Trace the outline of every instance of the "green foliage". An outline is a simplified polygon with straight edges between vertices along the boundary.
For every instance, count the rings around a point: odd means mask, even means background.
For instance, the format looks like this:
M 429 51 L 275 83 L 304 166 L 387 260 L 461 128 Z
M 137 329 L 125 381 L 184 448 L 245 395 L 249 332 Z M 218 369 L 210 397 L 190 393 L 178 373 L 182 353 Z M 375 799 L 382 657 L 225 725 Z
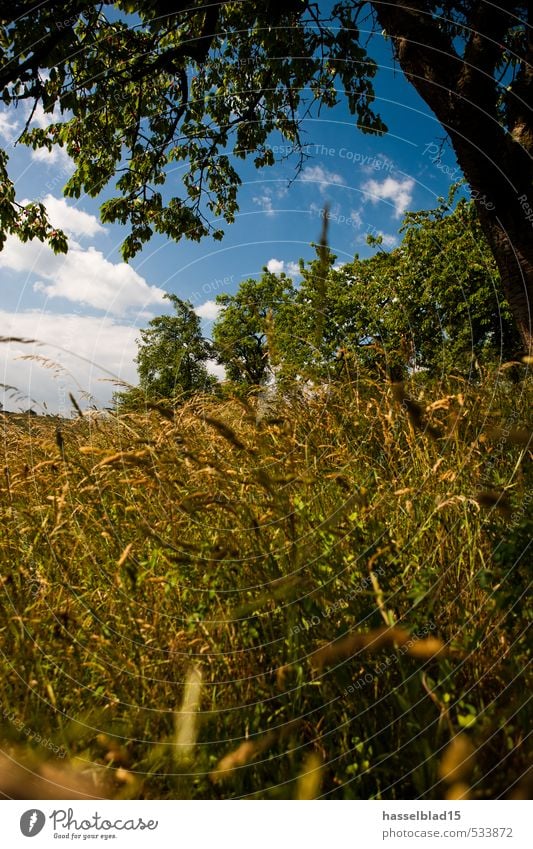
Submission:
M 511 359 L 519 344 L 507 303 L 501 298 L 499 274 L 480 226 L 473 203 L 461 198 L 453 207 L 456 188 L 433 210 L 406 214 L 402 228 L 402 244 L 388 253 L 383 250 L 379 239 L 368 240 L 379 250 L 371 257 L 336 266 L 336 258 L 327 247 L 316 246 L 318 256 L 308 264 L 300 262 L 301 280 L 296 286 L 283 274 L 278 277 L 265 270 L 260 281 L 244 280 L 235 296 L 219 295 L 218 302 L 226 307 L 214 325 L 213 335 L 219 361 L 224 363 L 231 380 L 260 385 L 274 374 L 281 385 L 295 381 L 350 379 L 361 368 L 401 381 L 409 369 L 426 369 L 433 375 L 454 373 L 468 376 L 476 365 Z
M 230 153 L 239 160 L 251 155 L 257 167 L 274 164 L 267 138 L 276 129 L 300 151 L 300 110 L 313 104 L 333 106 L 344 92 L 363 132 L 383 132 L 386 128 L 372 109 L 373 98 L 372 79 L 378 67 L 358 42 L 357 11 L 349 4 L 336 6 L 332 16 L 298 0 L 283 4 L 226 3 L 208 6 L 198 0 L 159 12 L 159 3 L 90 3 L 44 4 L 13 21 L 3 21 L 4 68 L 0 80 L 4 102 L 10 106 L 24 99 L 41 103 L 51 120 L 50 127 L 27 130 L 21 140 L 35 148 L 62 145 L 77 165 L 64 190 L 68 197 L 96 196 L 116 178 L 116 194 L 102 205 L 102 221 L 128 224 L 131 230 L 122 247 L 125 260 L 134 256 L 154 233 L 197 240 L 209 233 L 221 239 L 222 231 L 212 219 L 234 220 L 240 179 L 230 160 Z M 166 193 L 161 189 L 176 166 L 183 169 L 181 192 L 173 184 Z M 37 68 L 49 71 L 48 79 Z M 108 4 L 114 11 L 106 17 Z
M 406 214 L 401 230 L 403 237 L 401 244 L 389 253 L 384 252 L 377 240 L 369 240 L 379 249 L 375 256 L 364 260 L 358 259 L 331 273 L 324 309 L 337 333 L 337 344 L 367 365 L 372 365 L 400 380 L 408 368 L 425 368 L 434 374 L 457 373 L 468 375 L 476 362 L 511 359 L 519 343 L 507 303 L 501 296 L 500 277 L 492 254 L 483 234 L 473 203 L 460 198 L 453 209 L 454 186 L 446 203 L 443 199 L 436 209 Z
M 75 162 L 75 171 L 64 189 L 68 197 L 97 196 L 105 189 L 115 193 L 101 205 L 102 221 L 123 223 L 130 229 L 121 249 L 124 259 L 133 258 L 154 233 L 177 239 L 223 238 L 219 221 L 234 222 L 240 178 L 233 162 L 252 156 L 257 168 L 275 163 L 269 140 L 275 131 L 291 144 L 301 166 L 304 156 L 300 133 L 303 120 L 344 97 L 362 132 L 382 134 L 387 129 L 373 108 L 376 62 L 368 56 L 358 20 L 366 7 L 375 30 L 390 38 L 398 64 L 446 130 L 476 202 L 482 228 L 493 250 L 525 352 L 531 348 L 531 257 L 527 199 L 533 182 L 531 114 L 523 106 L 531 101 L 530 47 L 526 32 L 527 6 L 519 0 L 501 9 L 480 4 L 422 2 L 413 10 L 402 4 L 339 2 L 332 5 L 296 0 L 281 4 L 215 3 L 193 0 L 192 5 L 128 2 L 88 4 L 80 0 L 64 4 L 46 3 L 34 8 L 21 3 L 17 17 L 0 18 L 0 39 L 4 62 L 0 74 L 1 97 L 9 107 L 27 99 L 50 116 L 50 126 L 31 129 L 29 120 L 20 140 L 36 149 L 62 145 Z M 3 156 L 1 180 L 4 185 L 0 214 L 1 242 L 21 219 Z M 48 239 L 55 250 L 65 250 L 64 235 L 50 230 L 38 207 L 29 209 L 21 234 Z M 180 172 L 181 185 L 169 178 Z M 402 368 L 392 363 L 392 374 Z
M 284 311 L 294 294 L 291 279 L 284 274 L 277 276 L 264 268 L 262 277 L 258 281 L 252 278 L 243 281 L 235 295 L 224 294 L 217 296 L 217 302 L 223 309 L 213 328 L 213 341 L 219 363 L 225 366 L 227 376 L 230 380 L 244 383 L 251 386 L 264 384 L 272 376 L 276 363 L 276 343 L 272 332 L 274 327 L 281 324 Z
M 177 240 L 183 236 L 196 240 L 209 233 L 220 239 L 223 231 L 212 220 L 234 221 L 240 177 L 230 160 L 252 156 L 258 168 L 275 162 L 267 139 L 276 130 L 301 153 L 300 132 L 302 117 L 323 106 L 332 107 L 344 97 L 362 132 L 383 133 L 387 129 L 373 108 L 376 62 L 368 55 L 359 24 L 361 4 L 348 1 L 322 5 L 295 0 L 282 4 L 226 3 L 207 5 L 201 0 L 173 5 L 157 2 L 88 3 L 82 0 L 46 4 L 35 7 L 17 3 L 17 13 L 0 20 L 0 44 L 3 55 L 0 88 L 4 104 L 41 103 L 51 122 L 48 128 L 26 129 L 21 140 L 37 149 L 63 145 L 77 166 L 65 189 L 68 196 L 97 195 L 116 179 L 116 195 L 102 205 L 102 220 L 128 224 L 131 230 L 122 248 L 125 259 L 134 256 L 155 231 Z M 387 20 L 388 35 L 399 39 L 413 26 L 422 26 L 436 75 L 454 74 L 447 88 L 455 92 L 461 81 L 479 90 L 477 99 L 513 137 L 525 120 L 517 101 L 528 102 L 526 29 L 517 22 L 527 17 L 525 3 L 512 3 L 507 14 L 494 13 L 486 22 L 494 53 L 479 58 L 473 36 L 485 21 L 462 3 L 426 3 L 420 14 L 369 3 L 367 11 Z M 2 233 L 10 232 L 9 219 L 15 209 L 10 178 L 2 174 L 8 206 L 1 219 Z M 452 57 L 453 68 L 439 67 L 435 57 L 463 48 L 463 56 Z M 181 192 L 167 179 L 177 166 L 183 169 Z M 427 93 L 429 105 L 439 113 L 438 87 Z M 463 74 L 483 58 L 483 74 Z M 505 71 L 512 77 L 507 87 L 498 84 Z M 36 221 L 35 236 L 43 233 Z
M 67 242 L 65 234 L 60 229 L 54 229 L 48 220 L 44 204 L 37 202 L 21 205 L 15 199 L 15 192 L 14 187 L 8 176 L 7 169 L 8 158 L 6 152 L 0 149 L 0 250 L 3 248 L 7 235 L 11 234 L 15 235 L 23 242 L 36 238 L 43 242 L 47 242 L 55 253 L 65 253 L 67 249 Z
M 281 390 L 294 390 L 296 383 L 351 380 L 360 369 L 401 381 L 411 369 L 423 369 L 434 375 L 452 372 L 468 376 L 482 364 L 511 358 L 519 343 L 506 302 L 501 300 L 497 268 L 478 221 L 473 203 L 461 199 L 452 207 L 457 187 L 453 188 L 446 203 L 443 199 L 436 209 L 406 214 L 401 230 L 404 239 L 390 254 L 382 250 L 379 239 L 369 239 L 378 250 L 372 257 L 336 266 L 336 258 L 325 244 L 316 245 L 317 257 L 307 264 L 300 260 L 301 279 L 297 285 L 284 273 L 277 275 L 264 268 L 260 279 L 244 279 L 235 295 L 223 294 L 216 298 L 222 309 L 214 324 L 212 344 L 201 337 L 200 322 L 190 304 L 170 295 L 176 314 L 154 318 L 142 332 L 138 358 L 140 389 L 116 397 L 117 404 L 137 407 L 150 399 L 182 397 L 215 388 L 216 380 L 206 372 L 205 360 L 215 357 L 225 368 L 227 380 L 236 386 L 259 387 L 274 380 Z
M 214 386 L 217 380 L 207 372 L 206 362 L 213 354 L 210 343 L 201 336 L 200 320 L 189 303 L 172 294 L 164 295 L 173 305 L 175 314 L 156 317 L 149 322 L 148 328 L 141 330 L 141 338 L 137 358 L 139 381 L 141 396 L 149 400 L 187 398 L 197 392 L 209 392 Z M 138 395 L 138 390 L 134 390 L 135 399 Z
M 290 385 L 295 379 L 320 381 L 335 376 L 333 364 L 337 353 L 342 327 L 337 324 L 338 314 L 335 310 L 334 281 L 334 272 L 332 268 L 336 258 L 324 242 L 314 246 L 316 251 L 316 258 L 306 265 L 300 260 L 301 281 L 294 291 L 294 295 L 290 307 L 286 309 L 276 327 L 276 336 L 280 362 L 279 377 L 280 383 Z
M 416 364 L 444 373 L 454 370 L 468 373 L 474 360 L 511 359 L 520 344 L 507 303 L 501 295 L 500 275 L 478 219 L 474 203 L 461 198 L 451 213 L 456 188 L 451 188 L 449 198 L 433 210 L 407 213 L 402 228 L 404 239 L 395 257 L 397 286 L 390 285 L 402 308 L 393 319 L 404 335 L 411 334 Z M 401 314 L 404 318 L 403 327 L 399 322 Z

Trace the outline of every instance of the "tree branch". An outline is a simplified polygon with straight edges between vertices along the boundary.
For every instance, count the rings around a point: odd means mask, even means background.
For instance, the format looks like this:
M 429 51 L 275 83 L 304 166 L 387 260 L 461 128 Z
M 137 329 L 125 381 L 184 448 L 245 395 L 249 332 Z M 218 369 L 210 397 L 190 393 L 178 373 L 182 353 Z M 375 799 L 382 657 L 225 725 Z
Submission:
M 384 2 L 374 0 L 370 3 L 375 10 L 380 25 L 391 37 L 400 66 L 408 79 L 414 86 L 426 102 L 434 104 L 432 107 L 436 112 L 435 105 L 449 112 L 451 104 L 450 94 L 456 91 L 457 81 L 461 66 L 461 60 L 455 49 L 450 35 L 443 30 L 433 18 L 429 4 L 423 0 L 400 0 L 396 3 Z
M 509 13 L 483 1 L 479 0 L 469 23 L 471 32 L 464 51 L 463 64 L 458 78 L 457 89 L 460 95 L 476 104 L 488 114 L 495 115 L 497 99 L 497 90 L 494 76 L 502 51 L 502 43 L 509 25 Z
M 190 59 L 200 64 L 206 61 L 215 36 L 221 8 L 225 4 L 221 3 L 207 5 L 205 16 L 200 35 L 196 38 L 187 41 L 158 55 L 153 62 L 132 71 L 132 79 L 140 79 L 146 76 L 163 71 L 172 74 L 176 72 L 184 59 Z
M 72 35 L 72 27 L 66 27 L 60 29 L 58 28 L 42 41 L 39 48 L 35 48 L 30 56 L 20 64 L 15 64 L 15 58 L 11 59 L 5 64 L 0 72 L 0 89 L 3 89 L 10 84 L 23 77 L 26 72 L 30 71 L 30 79 L 36 75 L 40 67 L 46 66 L 45 60 L 54 49 L 59 45 L 61 41 L 65 40 L 67 35 Z

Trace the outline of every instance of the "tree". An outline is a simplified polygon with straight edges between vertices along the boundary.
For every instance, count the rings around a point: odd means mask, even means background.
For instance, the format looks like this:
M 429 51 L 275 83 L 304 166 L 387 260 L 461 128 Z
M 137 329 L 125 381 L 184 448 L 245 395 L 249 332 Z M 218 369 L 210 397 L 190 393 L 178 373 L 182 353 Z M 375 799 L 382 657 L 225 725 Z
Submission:
M 474 203 L 462 198 L 451 208 L 458 186 L 453 186 L 448 201 L 442 200 L 438 207 L 431 210 L 406 213 L 401 231 L 404 235 L 401 245 L 392 253 L 387 287 L 396 299 L 388 306 L 393 314 L 389 320 L 389 327 L 401 331 L 404 350 L 411 352 L 412 364 L 426 368 L 436 374 L 453 370 L 469 374 L 475 360 L 481 363 L 511 359 L 521 343 L 510 313 L 509 305 L 502 295 L 498 268 L 482 229 Z
M 527 351 L 532 351 L 533 329 L 533 198 L 533 111 L 533 5 L 525 2 L 492 3 L 483 1 L 434 3 L 423 0 L 400 0 L 396 3 L 372 2 L 380 24 L 392 39 L 395 55 L 403 72 L 435 114 L 449 136 L 459 164 L 472 190 L 481 226 L 497 263 L 506 297 Z
M 217 296 L 217 303 L 224 307 L 213 327 L 213 341 L 218 361 L 225 367 L 228 378 L 233 381 L 251 386 L 259 386 L 265 384 L 272 375 L 277 362 L 276 342 L 274 336 L 274 327 L 282 325 L 281 313 L 290 301 L 293 293 L 292 280 L 284 274 L 277 276 L 264 268 L 260 281 L 252 278 L 243 281 L 235 295 L 224 294 Z
M 324 244 L 316 245 L 317 257 L 307 264 L 300 262 L 301 280 L 297 286 L 287 286 L 285 276 L 265 275 L 260 282 L 245 281 L 235 296 L 223 296 L 222 303 L 230 304 L 213 329 L 215 340 L 223 339 L 237 360 L 231 375 L 234 380 L 260 384 L 267 374 L 269 347 L 275 351 L 276 382 L 299 380 L 335 380 L 360 368 L 400 381 L 410 369 L 421 368 L 436 376 L 451 371 L 469 376 L 474 362 L 486 363 L 510 358 L 519 341 L 508 306 L 500 294 L 499 273 L 472 202 L 462 198 L 456 204 L 457 184 L 435 209 L 405 214 L 400 245 L 388 253 L 381 248 L 381 239 L 368 239 L 378 250 L 374 256 L 337 266 L 335 257 Z M 247 377 L 257 362 L 258 371 Z
M 182 300 L 172 293 L 164 296 L 171 301 L 176 314 L 159 316 L 149 322 L 148 328 L 141 330 L 141 337 L 137 359 L 140 390 L 150 400 L 186 398 L 197 392 L 211 391 L 217 380 L 207 372 L 206 361 L 214 355 L 210 343 L 202 337 L 199 318 L 194 312 L 190 303 Z
M 423 368 L 435 375 L 452 370 L 466 374 L 471 372 L 473 361 L 486 362 L 510 359 L 520 341 L 507 303 L 501 296 L 498 268 L 482 230 L 473 202 L 462 198 L 452 207 L 458 186 L 453 186 L 447 201 L 442 199 L 436 209 L 406 213 L 400 232 L 404 234 L 401 244 L 389 253 L 382 250 L 380 238 L 368 240 L 380 249 L 372 258 L 354 260 L 329 274 L 325 309 L 334 317 L 332 325 L 339 328 L 337 345 L 344 350 L 355 352 L 361 364 L 384 369 L 392 379 L 400 379 L 409 368 Z
M 394 3 L 343 0 L 332 5 L 299 0 L 210 4 L 203 0 L 99 3 L 73 0 L 63 3 L 12 2 L 0 36 L 4 57 L 0 78 L 5 104 L 40 103 L 53 120 L 49 128 L 26 130 L 21 140 L 36 147 L 65 146 L 77 168 L 66 186 L 66 195 L 77 197 L 84 191 L 95 197 L 117 175 L 117 194 L 102 205 L 102 220 L 129 224 L 131 231 L 123 245 L 124 258 L 132 257 L 155 232 L 198 239 L 210 232 L 219 239 L 223 231 L 211 224 L 210 215 L 232 222 L 237 208 L 238 175 L 227 154 L 243 159 L 251 153 L 258 168 L 275 161 L 267 140 L 274 129 L 280 131 L 304 160 L 298 128 L 312 106 L 333 106 L 343 93 L 363 132 L 381 133 L 387 129 L 372 107 L 376 63 L 368 56 L 359 25 L 366 10 L 390 39 L 399 66 L 435 114 L 448 136 L 474 197 L 480 223 L 498 265 L 503 288 L 526 350 L 532 348 L 533 242 L 531 237 L 533 165 L 533 39 L 531 3 L 507 2 L 504 8 L 485 0 L 442 2 L 400 0 Z M 4 186 L 0 203 L 0 228 L 6 232 L 34 233 L 63 250 L 62 234 L 52 234 L 41 207 L 18 208 L 4 158 L 0 159 L 0 178 Z M 162 194 L 171 164 L 185 162 L 182 191 Z
M 294 289 L 290 300 L 276 316 L 274 331 L 279 362 L 277 378 L 281 383 L 296 380 L 318 382 L 336 378 L 338 370 L 338 353 L 345 326 L 346 314 L 340 314 L 338 293 L 336 286 L 337 277 L 334 267 L 336 257 L 327 246 L 327 230 L 328 212 L 327 207 L 324 211 L 324 226 L 320 243 L 313 245 L 317 256 L 307 264 L 300 260 L 301 281 Z
M 361 368 L 399 381 L 405 377 L 409 369 L 420 368 L 436 376 L 449 370 L 469 375 L 474 360 L 482 363 L 509 358 L 519 341 L 507 304 L 500 294 L 498 269 L 480 225 L 474 203 L 462 197 L 456 204 L 457 184 L 435 209 L 405 214 L 400 245 L 388 253 L 381 248 L 381 238 L 368 238 L 378 250 L 374 256 L 339 265 L 327 245 L 326 223 L 320 243 L 315 246 L 317 257 L 307 264 L 300 260 L 300 281 L 296 285 L 285 273 L 275 274 L 264 268 L 260 279 L 244 279 L 235 295 L 221 294 L 216 299 L 222 309 L 213 326 L 213 342 L 201 337 L 199 320 L 189 303 L 169 294 L 177 315 L 154 318 L 141 333 L 142 341 L 137 358 L 142 398 L 168 398 L 213 389 L 215 379 L 206 372 L 205 361 L 213 357 L 224 366 L 229 380 L 247 387 L 265 386 L 274 377 L 278 387 L 287 388 L 296 382 L 336 380 Z M 127 393 L 125 400 L 138 406 L 140 392 Z

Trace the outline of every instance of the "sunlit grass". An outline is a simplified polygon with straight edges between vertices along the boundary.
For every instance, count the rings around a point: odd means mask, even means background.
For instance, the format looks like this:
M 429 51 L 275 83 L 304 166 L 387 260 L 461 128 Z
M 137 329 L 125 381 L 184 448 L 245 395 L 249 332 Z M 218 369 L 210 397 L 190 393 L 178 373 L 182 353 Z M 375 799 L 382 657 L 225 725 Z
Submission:
M 1 725 L 4 751 L 18 763 L 32 757 L 35 771 L 60 768 L 75 792 L 126 797 L 392 798 L 487 797 L 516 793 L 527 765 L 525 706 L 528 689 L 526 548 L 531 537 L 530 381 L 512 384 L 502 374 L 475 385 L 424 386 L 422 378 L 401 390 L 365 379 L 282 402 L 259 417 L 256 400 L 197 398 L 182 406 L 92 420 L 4 416 L 4 464 L 0 492 L 2 519 Z

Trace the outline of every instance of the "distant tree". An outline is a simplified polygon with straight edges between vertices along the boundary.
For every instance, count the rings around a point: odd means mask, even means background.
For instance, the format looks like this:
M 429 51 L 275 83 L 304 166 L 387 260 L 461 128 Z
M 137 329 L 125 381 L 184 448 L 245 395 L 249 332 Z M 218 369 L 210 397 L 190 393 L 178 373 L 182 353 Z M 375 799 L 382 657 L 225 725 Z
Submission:
M 373 256 L 339 265 L 327 245 L 325 229 L 313 260 L 300 263 L 300 280 L 296 285 L 286 273 L 275 274 L 264 267 L 262 277 L 243 280 L 235 294 L 219 294 L 216 302 L 223 308 L 214 324 L 212 343 L 202 337 L 199 319 L 189 303 L 174 295 L 165 295 L 174 305 L 175 314 L 155 317 L 141 334 L 138 356 L 139 387 L 117 395 L 116 403 L 124 409 L 148 399 L 187 397 L 199 391 L 212 391 L 218 382 L 207 372 L 206 361 L 212 358 L 224 366 L 229 381 L 248 387 L 263 386 L 273 379 L 282 388 L 294 382 L 339 380 L 361 368 L 396 381 L 404 378 L 410 369 L 423 368 L 433 375 L 453 371 L 468 375 L 475 360 L 481 363 L 510 359 L 520 340 L 507 303 L 501 296 L 498 269 L 482 230 L 474 203 L 463 198 L 456 202 L 457 184 L 435 209 L 406 213 L 401 231 L 404 235 L 399 246 L 388 252 L 382 249 L 382 238 L 368 238 L 377 251 Z
M 162 315 L 151 320 L 146 329 L 141 330 L 138 354 L 136 359 L 139 377 L 139 387 L 141 396 L 152 400 L 181 398 L 185 399 L 198 392 L 210 392 L 216 384 L 216 379 L 208 373 L 205 362 L 213 356 L 211 344 L 201 336 L 200 320 L 189 303 L 172 294 L 165 294 L 166 298 L 171 301 L 175 311 L 173 315 Z M 136 398 L 139 394 L 139 390 L 133 390 Z
M 209 233 L 220 239 L 223 231 L 212 219 L 234 220 L 240 178 L 231 161 L 252 155 L 258 168 L 275 162 L 268 140 L 272 131 L 280 131 L 303 161 L 300 127 L 312 107 L 333 106 L 344 96 L 362 132 L 381 133 L 387 129 L 373 109 L 373 80 L 378 66 L 366 52 L 366 32 L 373 24 L 389 38 L 398 65 L 443 126 L 473 193 L 481 227 L 495 257 L 503 288 L 526 350 L 532 350 L 533 244 L 531 233 L 533 210 L 533 15 L 531 2 L 399 0 L 395 2 L 341 0 L 333 4 L 300 0 L 208 4 L 205 0 L 94 2 L 71 0 L 36 4 L 31 0 L 2 5 L 0 90 L 5 104 L 41 104 L 53 123 L 24 133 L 21 140 L 37 148 L 65 147 L 77 166 L 65 189 L 67 196 L 97 195 L 118 175 L 116 195 L 102 205 L 102 220 L 131 226 L 122 251 L 126 259 L 135 255 L 154 232 L 197 240 Z M 7 154 L 0 155 L 0 232 L 48 239 L 56 250 L 65 250 L 64 235 L 50 227 L 41 203 L 20 207 L 7 171 Z M 183 187 L 162 193 L 161 186 L 180 170 Z
M 243 281 L 235 295 L 221 294 L 215 299 L 223 308 L 213 327 L 213 342 L 218 362 L 223 365 L 230 380 L 252 386 L 264 385 L 272 375 L 277 362 L 276 337 L 275 328 L 281 324 L 281 313 L 291 299 L 293 292 L 292 280 L 284 274 L 276 275 L 265 268 L 259 280 L 252 278 Z
M 521 342 L 508 305 L 502 296 L 498 269 L 480 224 L 474 203 L 463 198 L 453 206 L 458 187 L 454 186 L 448 199 L 432 210 L 406 213 L 402 227 L 403 239 L 398 247 L 389 252 L 382 250 L 382 238 L 368 239 L 379 251 L 372 257 L 353 261 L 329 272 L 323 304 L 326 321 L 325 351 L 331 361 L 347 351 L 355 352 L 359 363 L 379 368 L 393 379 L 400 379 L 409 368 L 422 367 L 434 374 L 451 370 L 468 374 L 474 361 L 484 362 L 510 359 Z M 297 296 L 297 302 L 303 304 L 303 285 Z
M 308 264 L 300 263 L 301 279 L 298 285 L 276 290 L 276 275 L 268 275 L 268 286 L 264 289 L 251 281 L 231 299 L 232 313 L 223 314 L 222 325 L 228 341 L 228 350 L 238 351 L 235 344 L 237 333 L 257 355 L 262 370 L 266 369 L 268 345 L 265 334 L 256 336 L 271 308 L 270 335 L 277 359 L 276 379 L 333 380 L 360 366 L 395 380 L 404 378 L 409 369 L 422 368 L 435 375 L 452 370 L 467 375 L 475 363 L 510 359 L 520 341 L 506 301 L 502 298 L 498 269 L 479 222 L 474 203 L 463 198 L 455 203 L 458 186 L 453 187 L 447 200 L 431 210 L 407 213 L 403 221 L 401 245 L 389 252 L 383 251 L 381 237 L 368 240 L 378 251 L 370 257 L 335 266 L 336 258 L 326 246 L 316 245 L 317 257 Z M 247 305 L 251 291 L 255 291 L 252 329 Z M 243 375 L 236 369 L 233 379 L 240 380 Z M 259 321 L 258 302 L 262 305 L 262 317 Z M 279 277 L 279 284 L 285 286 L 285 278 Z
M 332 268 L 336 258 L 325 242 L 326 236 L 324 231 L 324 242 L 312 244 L 316 252 L 315 258 L 306 263 L 300 260 L 300 279 L 292 289 L 290 297 L 275 317 L 274 333 L 279 362 L 277 372 L 278 381 L 306 380 L 317 381 L 333 377 L 332 368 L 342 331 L 338 321 L 339 317 L 335 310 L 333 293 L 334 275 Z
M 443 201 L 433 210 L 406 213 L 401 231 L 405 235 L 398 249 L 392 252 L 389 277 L 390 289 L 396 299 L 389 304 L 391 316 L 389 325 L 401 329 L 404 346 L 411 352 L 413 364 L 428 368 L 435 373 L 452 370 L 468 373 L 476 360 L 481 363 L 510 360 L 520 346 L 520 338 L 507 301 L 502 295 L 499 270 L 486 238 L 474 203 L 461 198 L 451 211 L 455 190 L 453 186 L 448 201 Z

